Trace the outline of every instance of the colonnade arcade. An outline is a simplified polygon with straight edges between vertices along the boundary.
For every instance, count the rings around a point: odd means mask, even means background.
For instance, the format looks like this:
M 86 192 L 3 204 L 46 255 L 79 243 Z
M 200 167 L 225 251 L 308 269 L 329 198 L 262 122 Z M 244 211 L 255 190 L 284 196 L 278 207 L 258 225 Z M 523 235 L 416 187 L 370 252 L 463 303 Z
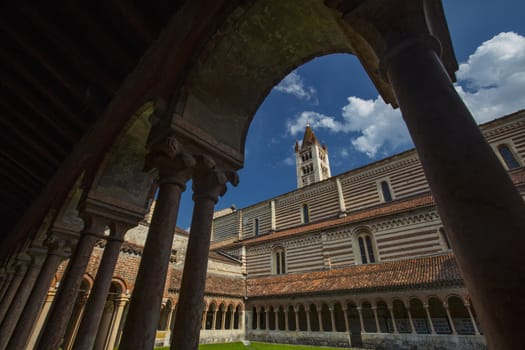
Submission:
M 480 335 L 479 325 L 472 306 L 467 298 L 457 295 L 451 295 L 443 299 L 435 295 L 431 295 L 424 297 L 419 297 L 384 299 L 355 299 L 337 298 L 320 301 L 315 300 L 294 301 L 293 304 L 274 302 L 258 302 L 248 308 L 251 310 L 251 330 L 260 331 L 270 331 L 329 332 L 344 332 L 353 334 L 368 333 L 376 333 L 439 334 Z
M 63 342 L 92 249 L 99 238 L 108 241 L 81 320 L 73 346 L 77 349 L 92 349 L 105 314 L 105 307 L 120 246 L 127 230 L 142 220 L 153 188 L 158 187 L 158 197 L 122 332 L 119 350 L 152 349 L 158 325 L 166 276 L 181 195 L 190 178 L 193 184 L 194 209 L 172 340 L 171 349 L 197 349 L 202 320 L 204 292 L 213 210 L 219 196 L 225 193 L 227 183 L 238 184 L 236 171 L 243 166 L 245 137 L 253 115 L 272 86 L 301 63 L 330 52 L 345 52 L 357 55 L 386 103 L 400 108 L 415 145 L 488 342 L 489 348 L 514 349 L 522 346 L 521 327 L 514 317 L 525 313 L 524 285 L 525 205 L 504 168 L 486 142 L 452 84 L 457 66 L 441 4 L 438 0 L 419 1 L 339 0 L 313 1 L 307 7 L 303 1 L 248 1 L 238 7 L 217 2 L 185 2 L 151 49 L 123 85 L 97 124 L 85 135 L 93 144 L 109 142 L 97 139 L 101 134 L 115 143 L 98 154 L 74 149 L 78 159 L 70 159 L 61 167 L 59 181 L 72 185 L 69 198 L 59 211 L 52 208 L 38 229 L 23 233 L 32 239 L 18 248 L 3 267 L 0 336 L 1 348 L 24 348 L 60 261 L 70 256 L 69 266 L 58 288 L 35 349 L 56 350 Z M 357 302 L 365 331 L 370 310 L 395 320 L 400 303 Z M 338 304 L 319 304 L 316 311 L 333 308 L 330 322 L 321 318 L 319 327 L 340 327 Z M 63 212 L 68 206 L 82 221 L 71 226 L 71 218 Z M 279 328 L 279 306 L 272 304 L 275 324 Z M 118 136 L 105 132 L 105 128 L 119 128 Z M 340 301 L 340 308 L 349 314 L 348 302 Z M 283 306 L 284 316 L 296 315 Z M 375 316 L 376 329 L 385 329 Z M 461 308 L 453 301 L 455 312 Z

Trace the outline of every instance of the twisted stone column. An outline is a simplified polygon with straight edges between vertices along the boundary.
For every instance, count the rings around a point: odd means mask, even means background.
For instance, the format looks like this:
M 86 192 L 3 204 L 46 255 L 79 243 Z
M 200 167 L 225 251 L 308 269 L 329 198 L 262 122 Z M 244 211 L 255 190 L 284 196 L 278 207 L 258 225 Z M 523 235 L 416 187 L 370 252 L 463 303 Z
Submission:
M 107 297 L 111 284 L 113 274 L 119 255 L 124 236 L 130 226 L 119 223 L 112 224 L 110 236 L 107 239 L 102 258 L 98 268 L 96 277 L 87 302 L 86 307 L 87 312 L 82 318 L 73 347 L 76 350 L 90 350 L 93 348 L 102 318 Z
M 193 198 L 195 205 L 193 213 L 190 233 L 180 290 L 180 294 L 172 340 L 170 349 L 185 350 L 197 350 L 200 331 L 200 313 L 204 299 L 204 290 L 206 279 L 211 231 L 214 208 L 219 196 L 223 195 L 226 191 L 226 184 L 229 180 L 233 185 L 237 185 L 238 178 L 236 173 L 217 170 L 215 163 L 211 158 L 201 157 L 198 162 L 198 166 L 193 177 Z
M 31 262 L 18 289 L 0 326 L 0 349 L 5 349 L 13 332 L 19 318 L 28 299 L 42 267 L 42 264 L 46 255 L 46 249 L 42 247 L 31 247 L 28 252 L 31 258 Z
M 23 348 L 29 339 L 32 330 L 41 310 L 56 272 L 61 262 L 71 255 L 71 248 L 76 243 L 74 239 L 67 239 L 56 233 L 51 233 L 43 244 L 48 247 L 47 255 L 37 278 L 34 284 L 26 303 L 15 327 L 9 342 L 8 348 L 13 349 Z
M 180 153 L 175 139 L 168 138 L 152 149 L 146 160 L 147 168 L 156 168 L 159 172 L 159 187 L 157 200 L 144 248 L 140 266 L 135 283 L 119 349 L 124 350 L 148 350 L 153 348 L 157 329 L 168 267 L 171 253 L 181 194 L 185 189 L 185 184 L 192 175 L 195 160 L 187 154 Z M 202 302 L 198 310 L 202 307 Z
M 86 213 L 82 213 L 85 227 L 80 236 L 78 243 L 69 263 L 66 271 L 61 281 L 53 304 L 49 313 L 48 318 L 37 346 L 36 349 L 41 350 L 55 350 L 59 348 L 65 333 L 70 318 L 73 312 L 77 295 L 93 249 L 96 242 L 103 233 L 107 222 L 102 217 Z

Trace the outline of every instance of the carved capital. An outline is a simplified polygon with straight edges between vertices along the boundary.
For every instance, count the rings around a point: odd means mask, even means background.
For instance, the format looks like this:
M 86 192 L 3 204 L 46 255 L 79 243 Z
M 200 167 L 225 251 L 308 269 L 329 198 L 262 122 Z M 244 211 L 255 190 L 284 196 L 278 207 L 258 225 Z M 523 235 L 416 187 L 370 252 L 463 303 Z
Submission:
M 193 198 L 195 200 L 203 198 L 207 198 L 216 203 L 218 199 L 218 197 L 224 195 L 227 189 L 226 185 L 229 181 L 233 186 L 237 186 L 239 179 L 237 173 L 234 171 L 217 169 L 215 161 L 211 157 L 205 156 L 197 156 L 197 165 L 193 180 L 193 189 L 194 193 Z

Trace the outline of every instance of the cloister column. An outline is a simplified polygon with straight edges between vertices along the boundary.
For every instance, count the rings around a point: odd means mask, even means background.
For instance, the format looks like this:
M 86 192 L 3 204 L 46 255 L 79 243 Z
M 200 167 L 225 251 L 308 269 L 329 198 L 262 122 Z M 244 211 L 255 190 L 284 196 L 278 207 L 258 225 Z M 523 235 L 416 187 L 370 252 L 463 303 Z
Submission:
M 205 309 L 206 310 L 202 311 L 201 328 L 201 330 L 205 330 L 206 318 L 207 314 L 207 310 Z
M 311 328 L 310 311 L 311 310 L 309 307 L 307 311 L 305 306 L 306 319 L 307 321 L 307 331 L 310 332 L 311 332 Z
M 27 271 L 29 263 L 29 260 L 23 258 L 17 258 L 17 260 L 14 274 L 0 303 L 0 320 L 3 320 L 7 312 L 12 301 L 15 296 L 17 291 L 20 286 Z
M 411 313 L 410 305 L 409 303 L 406 309 L 408 315 L 411 328 L 411 334 L 416 334 L 415 323 L 414 325 L 413 319 Z
M 206 280 L 211 230 L 214 208 L 219 196 L 223 195 L 226 191 L 226 184 L 229 180 L 236 186 L 238 182 L 237 173 L 220 171 L 216 167 L 215 161 L 208 157 L 200 156 L 193 178 L 193 199 L 195 203 L 192 220 L 181 284 L 173 337 L 171 343 L 171 349 L 182 350 L 197 350 L 198 346 L 200 330 L 200 312 L 204 299 L 204 289 Z
M 362 315 L 362 308 L 361 306 L 357 306 L 356 308 L 358 312 L 359 319 L 361 328 L 361 333 L 367 332 L 366 331 L 364 325 L 364 323 Z
M 48 248 L 47 255 L 37 278 L 33 286 L 29 296 L 12 334 L 8 347 L 14 349 L 23 348 L 31 337 L 30 336 L 33 329 L 35 329 L 35 337 L 37 336 L 42 326 L 53 299 L 48 298 L 48 293 L 52 293 L 53 298 L 55 292 L 50 290 L 50 285 L 61 262 L 70 256 L 71 248 L 75 243 L 76 234 L 52 232 L 47 238 L 44 244 Z M 47 299 L 48 302 L 42 310 L 42 306 Z
M 332 332 L 336 332 L 336 325 L 334 311 L 334 306 L 330 306 L 329 309 L 331 321 L 331 326 Z
M 212 324 L 210 329 L 213 330 L 217 329 L 216 328 L 216 321 L 218 309 L 214 309 L 212 317 Z
M 470 319 L 473 325 L 475 332 L 476 335 L 480 335 L 479 329 L 478 329 L 476 321 L 474 317 L 473 316 L 471 308 L 470 303 L 466 302 L 464 304 L 469 314 Z
M 19 324 L 20 326 L 24 315 L 20 318 L 19 322 L 15 331 L 8 346 L 11 346 L 11 342 L 16 345 L 21 344 L 20 347 L 22 349 L 25 344 L 27 349 L 34 349 L 39 337 L 40 332 L 44 325 L 48 314 L 55 297 L 56 293 L 56 288 L 51 287 L 45 298 L 42 308 L 40 312 L 34 315 L 38 317 L 36 321 L 30 329 L 29 338 L 23 339 L 16 337 L 18 330 Z M 18 347 L 14 346 L 12 347 L 16 349 Z M 24 343 L 27 341 L 27 344 Z
M 225 322 L 228 310 L 226 309 L 225 311 L 223 308 L 221 315 L 221 330 L 224 330 L 225 328 Z
M 159 186 L 156 204 L 146 240 L 140 265 L 131 299 L 119 348 L 121 350 L 148 350 L 153 348 L 154 344 L 161 306 L 176 224 L 181 194 L 185 189 L 185 184 L 191 176 L 195 160 L 190 156 L 181 152 L 179 145 L 175 139 L 169 137 L 154 145 L 146 159 L 146 165 L 148 169 L 156 168 L 159 172 L 158 186 Z M 196 310 L 200 311 L 202 303 Z
M 84 210 L 81 215 L 84 220 L 84 228 L 81 234 L 75 250 L 60 283 L 55 299 L 50 311 L 39 342 L 37 346 L 37 350 L 55 350 L 59 348 L 73 310 L 82 279 L 89 261 L 91 254 L 96 242 L 103 234 L 106 223 L 105 219 Z
M 347 306 L 343 306 L 343 309 L 342 307 L 345 323 L 345 332 L 350 332 L 349 322 L 348 317 L 348 310 Z
M 276 312 L 274 308 L 274 322 L 275 326 L 274 330 L 277 331 L 279 330 L 279 310 L 278 308 Z M 267 329 L 270 330 L 269 323 L 268 324 Z M 268 316 L 270 314 L 269 311 L 267 312 Z
M 3 320 L 0 327 L 0 349 L 4 349 L 7 345 L 19 318 L 34 286 L 46 255 L 46 249 L 43 247 L 32 247 L 27 251 L 31 258 L 31 261 L 22 281 L 20 284 Z
M 392 320 L 393 328 L 393 333 L 396 334 L 398 333 L 398 331 L 395 316 L 393 311 L 393 307 L 390 305 L 389 304 L 388 308 L 390 316 Z
M 103 255 L 98 268 L 95 280 L 90 293 L 86 306 L 87 311 L 82 318 L 73 347 L 76 350 L 91 350 L 95 343 L 101 320 L 103 315 L 108 294 L 111 284 L 113 274 L 119 255 L 124 236 L 132 224 L 117 222 L 110 225 L 111 231 L 104 249 Z
M 495 349 L 516 349 L 523 345 L 522 327 L 514 315 L 525 315 L 525 254 L 521 251 L 525 244 L 525 204 L 506 171 L 485 139 L 475 121 L 451 82 L 451 77 L 457 66 L 440 1 L 418 1 L 410 0 L 386 1 L 372 0 L 360 1 L 358 7 L 352 0 L 329 1 L 329 5 L 336 5 L 344 14 L 345 20 L 366 43 L 358 48 L 379 60 L 385 84 L 390 84 L 414 143 L 451 243 L 466 286 L 470 292 L 486 336 L 488 347 Z M 362 56 L 362 60 L 371 61 Z
M 378 318 L 377 309 L 377 307 L 376 306 L 372 306 L 371 308 L 373 312 L 374 317 L 376 326 L 376 332 L 378 333 L 382 333 L 381 330 Z
M 256 330 L 260 330 L 260 325 L 261 321 L 260 312 L 259 308 L 256 307 Z
M 236 310 L 232 308 L 230 312 L 230 322 L 229 329 L 232 330 L 234 329 L 234 322 L 235 312 Z M 240 314 L 239 312 L 238 319 L 238 325 L 240 322 Z
M 322 304 L 320 305 L 316 305 L 317 315 L 318 316 L 319 328 L 320 332 L 324 332 L 324 328 L 322 318 Z
M 300 331 L 300 327 L 299 316 L 300 306 L 296 305 L 293 309 L 294 309 L 295 321 L 295 328 L 297 332 Z
M 428 322 L 430 326 L 431 330 L 431 334 L 436 334 L 432 320 L 429 310 L 429 306 L 428 304 L 424 304 L 423 306 L 425 310 L 425 312 L 427 316 Z
M 287 309 L 283 309 L 284 314 L 285 318 L 284 323 L 285 321 L 285 329 L 283 330 L 288 331 L 289 331 L 289 327 L 288 322 L 289 322 L 288 309 L 286 308 Z
M 108 337 L 108 349 L 113 349 L 117 347 L 115 343 L 117 339 L 118 333 L 122 319 L 123 314 L 125 307 L 129 301 L 129 297 L 122 295 L 114 300 L 116 309 L 113 315 L 112 323 L 111 324 L 110 333 Z
M 457 333 L 454 323 L 449 310 L 448 303 L 444 302 L 443 301 L 443 306 L 446 312 L 447 318 L 451 328 L 452 334 L 456 335 Z

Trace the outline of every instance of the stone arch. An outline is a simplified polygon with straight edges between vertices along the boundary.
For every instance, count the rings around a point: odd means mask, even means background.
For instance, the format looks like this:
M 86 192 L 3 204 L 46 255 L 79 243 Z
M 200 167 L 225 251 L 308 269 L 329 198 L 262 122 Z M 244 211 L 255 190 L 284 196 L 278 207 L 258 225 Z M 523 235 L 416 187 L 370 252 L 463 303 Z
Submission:
M 455 329 L 458 334 L 467 335 L 471 335 L 475 334 L 473 322 L 467 309 L 464 302 L 464 299 L 457 295 L 451 295 L 447 298 L 447 302 L 451 318 L 454 325 Z
M 304 305 L 305 304 L 300 303 L 298 304 L 297 305 L 298 310 L 297 314 L 299 327 L 298 331 L 307 331 L 307 311 Z
M 414 324 L 416 334 L 431 334 L 431 329 L 428 323 L 428 319 L 423 303 L 419 298 L 415 297 L 411 297 L 409 300 L 409 307 L 411 316 Z
M 276 308 L 273 306 L 269 306 L 268 311 L 268 329 L 271 330 L 277 330 L 276 313 Z
M 325 332 L 329 332 L 333 331 L 332 327 L 331 316 L 330 308 L 326 303 L 322 303 L 321 306 L 321 314 L 322 330 Z
M 240 329 L 240 322 L 242 315 L 243 308 L 242 308 L 241 304 L 237 304 L 234 309 L 233 320 L 233 329 Z
M 338 301 L 334 303 L 333 308 L 335 327 L 334 331 L 340 332 L 344 332 L 346 331 L 346 327 L 345 318 L 342 305 L 339 301 Z
M 215 322 L 214 329 L 218 330 L 223 329 L 224 325 L 224 321 L 226 312 L 226 305 L 224 301 L 222 301 L 218 307 L 217 310 L 216 314 L 216 318 Z
M 451 327 L 448 320 L 447 314 L 442 302 L 437 296 L 432 296 L 428 298 L 428 309 L 432 322 L 434 329 L 437 334 L 448 334 L 452 333 Z
M 281 305 L 280 305 L 277 310 L 277 315 L 276 330 L 283 331 L 286 329 L 286 325 L 285 324 L 286 320 L 285 313 L 285 306 Z
M 215 329 L 214 328 L 214 317 L 216 316 L 216 312 L 215 314 L 217 307 L 215 301 L 211 301 L 207 309 L 206 315 L 205 328 L 207 330 Z
M 227 306 L 226 308 L 226 312 L 224 328 L 228 330 L 232 328 L 232 324 L 233 318 L 234 308 L 232 303 L 230 301 Z
M 363 320 L 364 328 L 365 332 L 378 332 L 377 328 L 374 314 L 372 308 L 372 304 L 368 301 L 366 300 L 361 303 L 361 312 Z
M 295 311 L 294 306 L 290 305 L 289 304 L 287 309 L 288 319 L 288 330 L 292 331 L 296 331 L 296 315 Z
M 376 307 L 377 323 L 379 326 L 379 330 L 376 326 L 377 332 L 385 333 L 389 333 L 393 332 L 392 320 L 388 306 L 384 300 L 380 299 L 376 303 Z
M 311 303 L 309 306 L 309 311 L 308 309 L 310 320 L 311 326 L 311 330 L 314 331 L 320 331 L 320 326 L 319 322 L 317 305 L 315 303 Z
M 411 333 L 412 329 L 409 318 L 407 309 L 403 300 L 397 299 L 392 300 L 392 312 L 394 316 L 394 320 L 396 328 L 399 333 Z

